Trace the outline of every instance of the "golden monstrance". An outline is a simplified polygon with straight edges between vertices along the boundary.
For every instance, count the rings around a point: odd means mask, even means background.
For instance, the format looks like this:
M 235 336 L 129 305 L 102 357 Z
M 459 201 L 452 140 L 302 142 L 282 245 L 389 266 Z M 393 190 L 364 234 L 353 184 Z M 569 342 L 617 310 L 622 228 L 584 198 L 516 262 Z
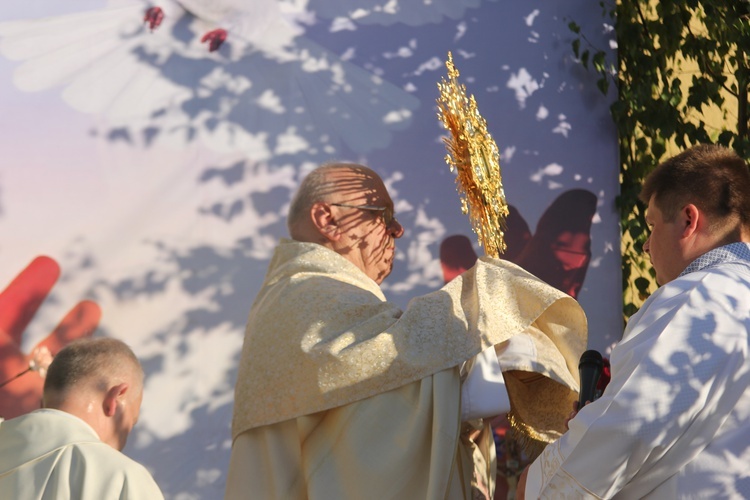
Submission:
M 486 122 L 479 112 L 474 96 L 467 97 L 465 86 L 458 82 L 459 71 L 454 66 L 450 51 L 446 63 L 448 79 L 442 78 L 438 86 L 440 93 L 437 103 L 439 110 L 438 117 L 451 135 L 442 139 L 448 152 L 445 158 L 452 172 L 457 172 L 456 184 L 461 202 L 462 213 L 468 214 L 474 231 L 477 234 L 479 245 L 484 247 L 486 256 L 497 257 L 506 250 L 504 232 L 506 228 L 505 220 L 508 214 L 508 210 L 503 187 L 497 145 L 487 130 Z

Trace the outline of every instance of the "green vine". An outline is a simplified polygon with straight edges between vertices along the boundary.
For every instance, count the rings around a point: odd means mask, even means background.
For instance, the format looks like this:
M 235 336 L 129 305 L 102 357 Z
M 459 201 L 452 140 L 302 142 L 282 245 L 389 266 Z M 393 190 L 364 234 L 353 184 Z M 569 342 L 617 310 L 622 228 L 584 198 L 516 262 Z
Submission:
M 622 233 L 622 265 L 623 311 L 626 321 L 655 288 L 654 272 L 642 248 L 648 234 L 644 216 L 646 207 L 637 199 L 644 177 L 661 161 L 694 144 L 711 142 L 731 147 L 747 160 L 750 155 L 750 140 L 748 136 L 748 93 L 750 38 L 750 6 L 747 0 L 620 0 L 615 4 L 600 2 L 604 21 L 613 24 L 617 42 L 617 60 L 611 61 L 611 52 L 594 46 L 574 21 L 568 27 L 575 35 L 572 45 L 573 53 L 583 66 L 598 73 L 597 86 L 606 95 L 611 85 L 617 88 L 617 99 L 611 106 L 610 111 L 618 132 L 621 192 L 617 199 Z

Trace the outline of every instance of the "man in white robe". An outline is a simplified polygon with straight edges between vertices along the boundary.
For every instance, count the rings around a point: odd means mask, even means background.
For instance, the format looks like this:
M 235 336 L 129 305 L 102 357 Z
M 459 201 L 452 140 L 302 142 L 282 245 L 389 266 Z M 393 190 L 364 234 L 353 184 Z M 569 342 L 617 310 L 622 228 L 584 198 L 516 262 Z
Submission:
M 601 398 L 583 407 L 569 423 L 569 430 L 530 465 L 519 483 L 518 498 L 666 498 L 750 498 L 750 372 L 750 175 L 746 163 L 732 151 L 718 146 L 700 145 L 684 152 L 659 165 L 646 180 L 640 198 L 649 205 L 646 219 L 652 232 L 643 248 L 650 256 L 660 287 L 631 319 L 621 341 L 611 352 L 611 380 Z
M 66 499 L 89 500 L 162 500 L 162 493 L 146 469 L 120 452 L 138 417 L 142 397 L 143 373 L 137 358 L 125 344 L 115 339 L 97 338 L 74 341 L 60 351 L 51 363 L 45 381 L 42 409 L 0 423 L 0 498 L 51 500 Z
M 232 452 L 226 490 L 226 499 L 468 498 L 477 492 L 491 497 L 494 474 L 494 444 L 479 417 L 492 416 L 508 410 L 520 431 L 545 443 L 559 436 L 577 389 L 577 361 L 586 344 L 585 317 L 577 302 L 512 264 L 487 258 L 440 290 L 412 300 L 405 312 L 385 300 L 379 285 L 392 269 L 396 241 L 404 231 L 393 215 L 393 203 L 381 179 L 371 170 L 360 165 L 337 164 L 318 168 L 305 179 L 290 208 L 289 227 L 293 240 L 283 240 L 277 248 L 263 285 L 250 312 L 235 394 Z M 500 379 L 488 401 L 480 396 L 487 381 Z M 476 439 L 474 430 L 484 429 L 484 439 Z

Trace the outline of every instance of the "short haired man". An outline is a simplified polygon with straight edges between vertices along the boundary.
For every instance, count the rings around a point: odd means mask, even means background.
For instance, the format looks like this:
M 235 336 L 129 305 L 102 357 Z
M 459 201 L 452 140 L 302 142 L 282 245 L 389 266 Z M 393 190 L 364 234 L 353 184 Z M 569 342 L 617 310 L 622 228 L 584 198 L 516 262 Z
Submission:
M 49 367 L 44 386 L 43 408 L 4 422 L 0 426 L 0 497 L 17 499 L 50 499 L 71 498 L 91 500 L 125 499 L 142 500 L 163 499 L 162 493 L 146 469 L 120 452 L 138 418 L 143 392 L 143 373 L 139 362 L 129 347 L 119 340 L 108 338 L 78 339 L 60 350 Z
M 508 262 L 486 258 L 435 293 L 413 299 L 404 312 L 386 301 L 379 285 L 392 271 L 396 241 L 405 231 L 395 217 L 393 201 L 379 176 L 369 168 L 354 164 L 334 164 L 321 167 L 307 176 L 291 204 L 288 225 L 293 240 L 281 240 L 249 316 L 235 394 L 232 453 L 225 497 L 231 499 L 470 498 L 476 491 L 491 498 L 494 475 L 494 444 L 491 439 L 475 439 L 471 431 L 478 418 L 506 412 L 501 401 L 508 401 L 517 422 L 545 436 L 558 436 L 577 387 L 577 361 L 586 343 L 585 318 L 577 302 Z M 487 398 L 492 404 L 479 410 L 481 398 L 463 392 L 477 371 L 468 367 L 482 364 L 497 375 L 504 369 L 507 384 Z
M 638 313 L 631 318 L 622 340 L 611 352 L 611 380 L 601 398 L 585 406 L 569 423 L 569 431 L 556 443 L 549 446 L 529 468 L 519 484 L 519 497 L 543 498 L 750 498 L 750 478 L 746 470 L 750 459 L 750 343 L 750 175 L 747 164 L 734 151 L 715 145 L 698 145 L 662 163 L 646 179 L 640 197 L 648 206 L 646 217 L 651 233 L 643 249 L 649 253 L 660 288 L 645 302 Z

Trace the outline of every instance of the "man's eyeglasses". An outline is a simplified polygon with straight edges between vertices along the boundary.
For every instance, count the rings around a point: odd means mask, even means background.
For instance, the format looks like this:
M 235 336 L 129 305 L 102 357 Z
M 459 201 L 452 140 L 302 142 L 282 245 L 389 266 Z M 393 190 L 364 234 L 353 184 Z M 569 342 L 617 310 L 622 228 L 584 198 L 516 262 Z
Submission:
M 380 216 L 385 226 L 389 227 L 392 222 L 397 220 L 394 213 L 393 209 L 386 207 L 377 206 L 369 205 L 353 205 L 341 203 L 331 203 L 330 205 L 334 206 L 364 210 L 380 212 Z

